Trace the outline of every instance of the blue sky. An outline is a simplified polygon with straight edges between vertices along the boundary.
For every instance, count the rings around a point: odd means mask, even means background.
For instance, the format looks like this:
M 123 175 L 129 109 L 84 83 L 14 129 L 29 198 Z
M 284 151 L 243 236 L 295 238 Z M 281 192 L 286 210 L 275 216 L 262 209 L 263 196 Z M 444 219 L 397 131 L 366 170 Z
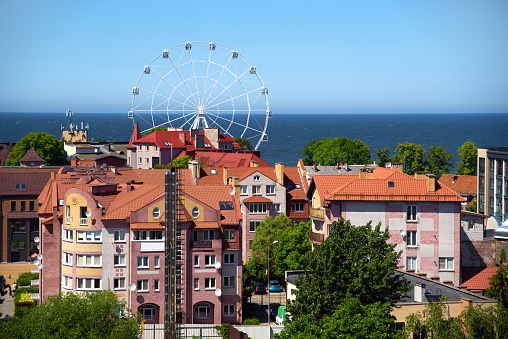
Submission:
M 64 112 L 69 107 L 76 112 L 126 112 L 131 108 L 132 90 L 145 65 L 165 49 L 186 41 L 213 41 L 237 50 L 256 66 L 264 82 L 270 90 L 270 107 L 274 113 L 315 113 L 508 112 L 508 0 L 473 1 L 245 1 L 44 1 L 0 1 L 0 112 Z

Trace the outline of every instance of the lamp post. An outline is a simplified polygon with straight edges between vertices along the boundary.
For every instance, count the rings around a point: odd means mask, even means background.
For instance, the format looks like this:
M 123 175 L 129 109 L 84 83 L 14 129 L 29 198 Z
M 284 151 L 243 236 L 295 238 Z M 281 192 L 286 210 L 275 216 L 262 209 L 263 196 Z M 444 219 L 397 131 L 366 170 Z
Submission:
M 269 276 L 270 271 L 269 254 L 270 246 L 279 242 L 277 240 L 268 245 L 268 261 L 267 278 L 268 282 L 267 286 L 268 290 L 268 308 L 267 312 L 268 316 L 268 326 L 270 326 L 270 293 L 269 289 L 270 283 L 270 274 Z

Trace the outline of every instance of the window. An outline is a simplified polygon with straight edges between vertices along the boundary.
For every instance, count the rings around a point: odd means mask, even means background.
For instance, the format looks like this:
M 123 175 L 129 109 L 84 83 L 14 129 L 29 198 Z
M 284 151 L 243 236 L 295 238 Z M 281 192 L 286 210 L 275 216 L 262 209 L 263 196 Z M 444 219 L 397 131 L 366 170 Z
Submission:
M 145 241 L 158 240 L 162 240 L 163 238 L 163 231 L 133 231 L 133 240 L 138 241 Z
M 417 270 L 417 258 L 415 257 L 407 257 L 406 260 L 406 269 L 409 270 Z
M 475 222 L 473 220 L 469 220 L 468 223 L 468 228 L 466 229 L 470 230 L 474 230 L 475 226 Z
M 491 178 L 489 180 L 489 189 L 492 190 L 494 189 L 494 180 L 495 179 Z
M 77 289 L 80 290 L 100 290 L 101 288 L 101 279 L 99 278 L 77 278 Z
M 210 169 L 210 174 L 212 175 L 216 175 L 217 174 L 216 169 Z
M 125 266 L 126 264 L 125 255 L 123 254 L 121 255 L 114 255 L 114 266 Z
M 482 174 L 485 172 L 485 158 L 479 158 L 479 173 Z
M 235 262 L 235 257 L 234 253 L 225 253 L 224 256 L 224 261 L 223 259 L 224 264 L 234 264 Z
M 77 254 L 77 266 L 88 267 L 100 267 L 101 265 L 101 260 L 102 256 L 97 254 L 93 255 Z
M 483 191 L 484 191 L 485 187 L 485 178 L 482 176 L 481 175 L 479 179 L 480 183 L 480 189 L 478 190 Z
M 260 181 L 260 176 L 259 175 L 255 175 L 253 178 L 254 181 Z
M 210 240 L 214 240 L 215 238 L 215 234 L 214 230 L 204 230 L 203 233 L 203 240 L 207 241 Z
M 196 219 L 196 217 L 197 219 L 199 215 L 199 211 L 198 207 L 194 207 L 192 210 L 192 217 Z
M 153 217 L 154 219 L 158 219 L 160 215 L 160 209 L 157 207 L 156 206 L 153 210 Z
M 73 239 L 73 230 L 70 230 L 64 229 L 64 240 L 67 241 L 71 241 L 72 243 Z
M 439 269 L 442 270 L 453 270 L 454 268 L 453 261 L 453 257 L 446 257 L 442 258 L 439 258 Z
M 280 211 L 280 203 L 275 203 L 271 205 L 271 210 L 272 212 L 276 212 L 279 213 Z
M 160 268 L 160 257 L 158 256 L 154 256 L 154 268 Z
M 142 305 L 139 309 L 139 313 L 140 313 L 144 321 L 156 321 L 156 312 L 157 308 L 155 306 L 151 305 Z
M 114 233 L 114 241 L 117 242 L 125 242 L 125 231 L 121 230 L 116 230 Z
M 82 242 L 102 242 L 101 231 L 76 231 L 77 233 L 77 241 Z
M 224 239 L 227 240 L 235 240 L 235 230 L 233 229 L 225 229 L 224 232 Z
M 63 287 L 67 289 L 72 289 L 73 283 L 73 278 L 68 276 L 64 276 L 63 279 Z
M 11 201 L 11 211 L 16 211 L 16 201 Z
M 249 242 L 249 250 L 251 250 L 252 246 L 253 239 L 250 239 Z
M 26 209 L 26 201 L 21 201 L 20 204 L 20 211 L 25 211 Z
M 206 319 L 210 318 L 210 308 L 209 304 L 201 303 L 200 303 L 195 306 L 195 318 L 198 319 Z
M 149 158 L 145 158 L 145 164 L 149 165 Z
M 205 278 L 205 290 L 208 289 L 208 290 L 211 289 L 215 289 L 216 284 L 215 283 L 215 278 Z
M 261 186 L 257 185 L 258 186 L 254 185 L 256 186 L 252 186 L 252 194 L 255 195 L 260 195 L 261 193 Z
M 235 277 L 233 276 L 224 276 L 223 279 L 223 287 L 234 287 L 235 285 Z
M 408 205 L 407 208 L 406 220 L 409 221 L 415 221 L 417 220 L 417 216 L 416 205 Z
M 293 203 L 292 206 L 292 212 L 303 212 L 304 210 L 304 204 L 302 203 Z
M 485 201 L 484 203 L 485 198 L 483 194 L 479 194 L 478 205 L 478 207 L 480 211 L 484 211 L 484 207 Z
M 123 277 L 119 278 L 114 278 L 114 289 L 117 290 L 124 290 L 125 288 L 125 278 Z
M 223 310 L 224 316 L 234 316 L 234 309 L 235 309 L 234 305 L 223 305 Z
M 160 292 L 159 283 L 159 279 L 154 279 L 154 291 L 158 292 L 159 290 Z
M 214 255 L 205 255 L 205 267 L 214 266 L 215 264 L 215 260 L 216 256 Z
M 25 190 L 26 188 L 26 184 L 15 184 L 16 191 L 17 190 Z
M 138 164 L 142 164 L 142 158 L 140 158 L 142 157 L 138 158 Z
M 255 232 L 256 228 L 260 225 L 260 221 L 250 221 L 249 224 L 249 231 L 251 232 Z
M 148 279 L 140 279 L 142 280 L 137 280 L 137 286 L 138 292 L 148 292 Z
M 199 267 L 199 257 L 200 256 L 196 255 L 194 257 L 194 267 Z
M 194 278 L 194 290 L 199 290 L 199 278 Z
M 494 160 L 490 160 L 492 161 L 489 161 L 490 167 L 490 171 L 492 171 L 493 173 L 494 169 Z
M 266 188 L 266 193 L 267 195 L 271 194 L 275 194 L 275 186 L 273 185 L 267 185 Z
M 249 210 L 250 214 L 262 214 L 266 213 L 266 203 L 250 203 L 249 206 Z
M 85 226 L 87 225 L 87 215 L 86 217 L 87 207 L 85 206 L 81 206 L 80 209 L 80 225 Z
M 489 208 L 494 208 L 494 199 L 493 197 L 489 197 Z
M 407 240 L 406 238 L 407 246 L 410 247 L 416 247 L 417 245 L 417 231 L 407 231 Z
M 68 253 L 64 252 L 63 255 L 63 264 L 66 265 L 72 266 L 73 259 L 73 255 L 72 253 Z
M 240 187 L 240 193 L 241 195 L 245 195 L 249 194 L 247 192 L 247 186 L 243 185 L 241 186 Z
M 149 266 L 149 260 L 148 256 L 138 256 L 137 259 L 137 268 L 148 268 Z

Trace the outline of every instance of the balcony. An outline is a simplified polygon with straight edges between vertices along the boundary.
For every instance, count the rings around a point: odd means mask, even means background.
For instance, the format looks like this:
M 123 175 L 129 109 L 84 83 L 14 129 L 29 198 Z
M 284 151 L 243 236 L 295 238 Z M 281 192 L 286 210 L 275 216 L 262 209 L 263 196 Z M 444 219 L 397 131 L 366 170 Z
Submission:
M 325 212 L 323 209 L 319 209 L 311 207 L 310 206 L 309 213 L 310 217 L 314 219 L 317 219 L 324 220 Z
M 80 225 L 82 226 L 86 226 L 87 224 L 87 219 L 86 217 L 84 218 L 80 218 Z
M 39 286 L 39 281 L 38 279 L 36 280 L 31 280 L 31 285 L 29 286 Z
M 321 233 L 318 233 L 311 231 L 309 233 L 309 240 L 314 243 L 323 243 L 325 239 L 324 238 L 325 235 Z
M 212 249 L 212 248 L 216 249 L 220 249 L 222 244 L 222 240 L 218 239 L 214 239 L 216 240 L 205 240 L 191 241 L 190 248 L 193 249 Z

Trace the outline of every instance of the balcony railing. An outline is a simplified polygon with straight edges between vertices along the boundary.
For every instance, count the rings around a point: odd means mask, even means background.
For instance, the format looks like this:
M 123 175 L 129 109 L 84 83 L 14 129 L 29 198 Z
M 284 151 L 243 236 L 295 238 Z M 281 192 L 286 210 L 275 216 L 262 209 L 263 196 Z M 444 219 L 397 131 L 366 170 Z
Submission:
M 311 231 L 309 233 L 309 239 L 311 242 L 318 243 L 323 243 L 324 241 L 324 237 L 325 235 L 321 233 L 318 233 Z
M 80 218 L 80 225 L 85 226 L 87 225 L 87 218 Z
M 324 210 L 322 209 L 317 209 L 312 207 L 309 209 L 309 213 L 311 218 L 324 220 Z
M 31 285 L 29 286 L 39 286 L 39 281 L 38 279 L 36 280 L 31 280 Z

